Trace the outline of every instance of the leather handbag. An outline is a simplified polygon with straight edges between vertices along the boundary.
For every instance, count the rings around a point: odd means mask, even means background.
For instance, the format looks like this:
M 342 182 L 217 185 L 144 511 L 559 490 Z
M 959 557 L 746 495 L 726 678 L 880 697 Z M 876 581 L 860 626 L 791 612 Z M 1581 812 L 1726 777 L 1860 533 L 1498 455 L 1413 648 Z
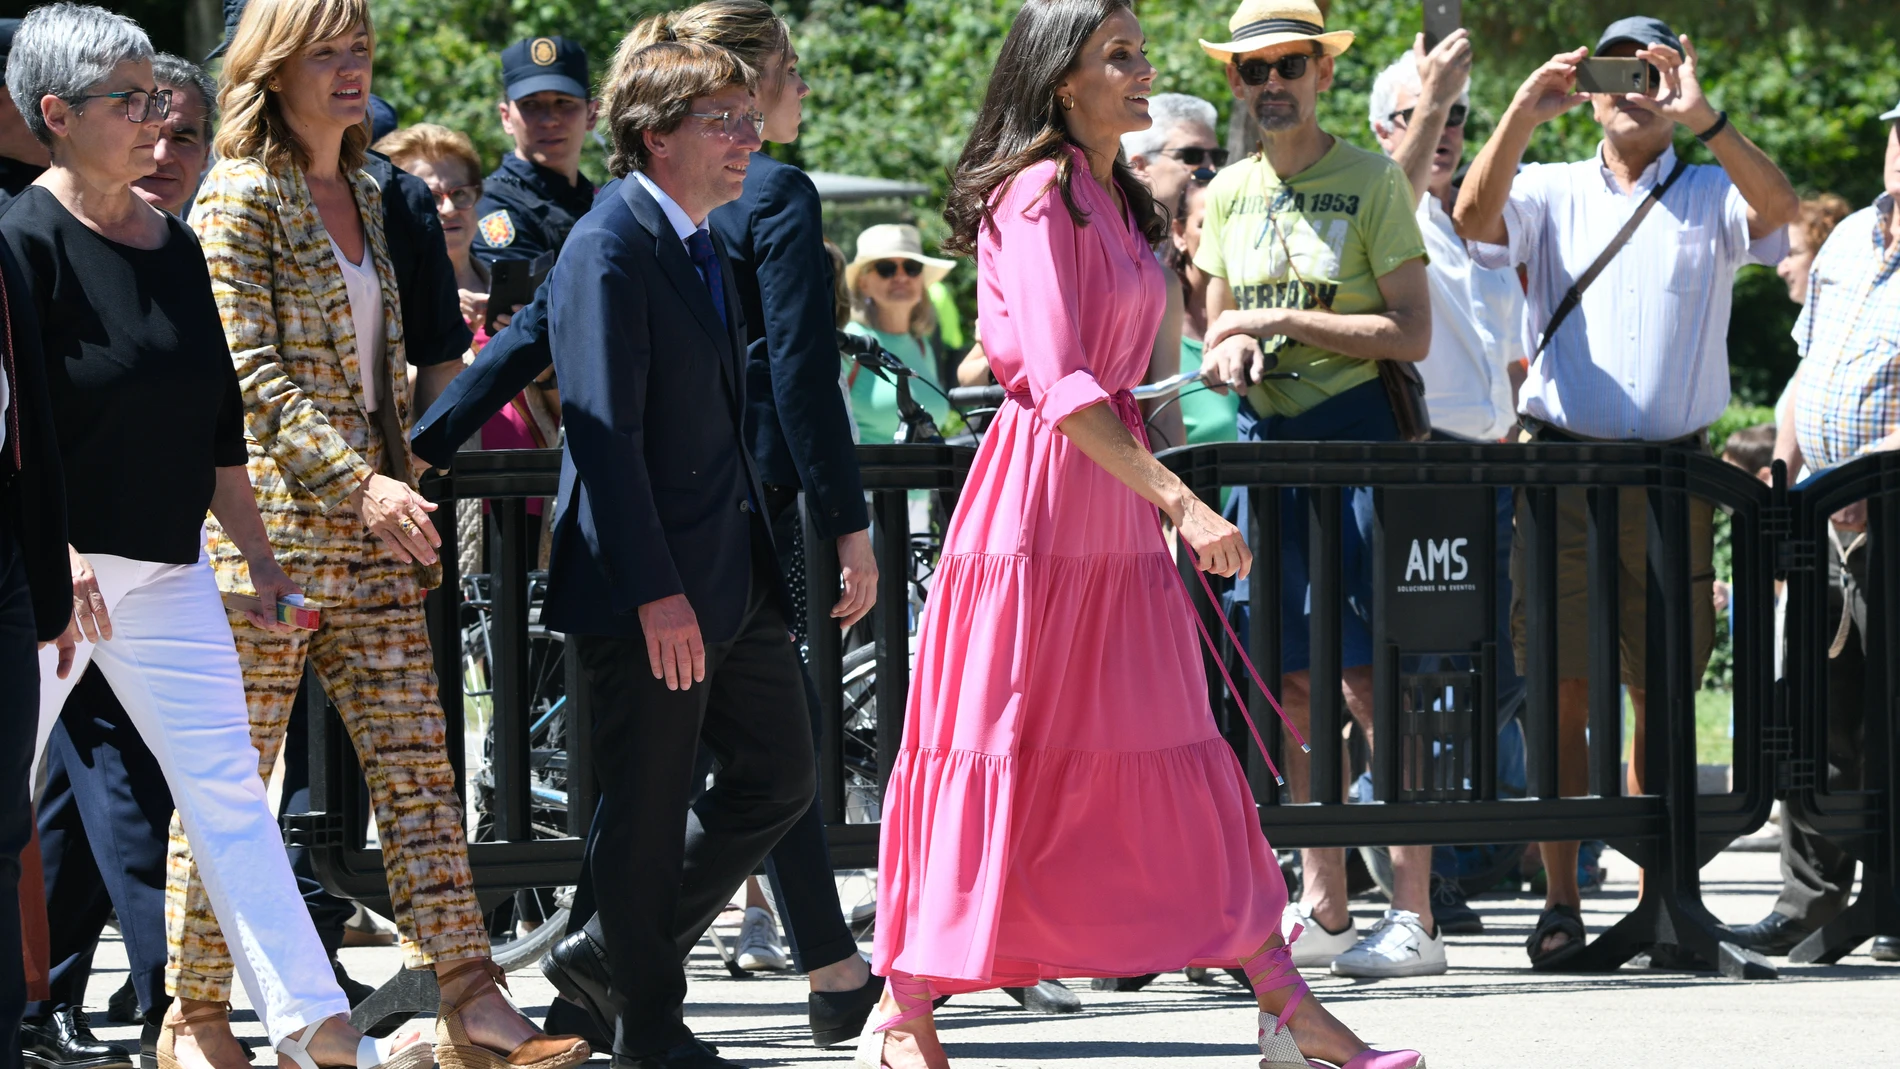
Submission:
M 1414 362 L 1393 360 L 1377 360 L 1376 364 L 1380 381 L 1393 414 L 1399 441 L 1418 442 L 1428 440 L 1431 434 L 1431 423 L 1422 376 Z

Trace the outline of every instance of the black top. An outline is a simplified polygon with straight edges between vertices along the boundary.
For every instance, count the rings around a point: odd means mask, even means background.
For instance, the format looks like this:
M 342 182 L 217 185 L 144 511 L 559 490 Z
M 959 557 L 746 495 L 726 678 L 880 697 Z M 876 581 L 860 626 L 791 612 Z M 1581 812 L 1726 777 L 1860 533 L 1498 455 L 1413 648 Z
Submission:
M 17 196 L 43 173 L 45 168 L 8 157 L 0 157 L 0 205 Z
M 105 239 L 76 219 L 43 187 L 33 186 L 12 201 L 0 218 L 0 233 L 24 271 L 27 292 L 14 300 L 30 300 L 38 316 L 49 399 L 65 474 L 70 542 L 78 551 L 110 554 L 149 562 L 185 564 L 199 559 L 202 524 L 215 486 L 216 468 L 246 464 L 242 397 L 209 281 L 205 258 L 193 234 L 181 221 L 167 215 L 168 239 L 160 249 L 140 250 Z
M 753 153 L 740 198 L 711 211 L 708 224 L 725 242 L 741 299 L 747 336 L 747 441 L 764 483 L 803 489 L 808 495 L 807 513 L 820 535 L 831 538 L 865 529 L 869 524 L 849 413 L 837 385 L 840 361 L 835 332 L 833 274 L 824 246 L 820 202 L 813 182 L 799 168 Z
M 476 232 L 472 252 L 488 264 L 505 259 L 532 260 L 547 251 L 559 251 L 576 222 L 593 206 L 596 189 L 583 173 L 571 184 L 559 173 L 524 160 L 512 152 L 503 157 L 500 167 L 485 179 L 483 195 L 476 207 Z
M 0 546 L 14 540 L 24 559 L 38 642 L 51 641 L 65 628 L 71 613 L 71 584 L 67 550 L 65 488 L 46 389 L 37 317 L 29 297 L 26 277 L 5 242 L 0 241 L 0 300 L 7 314 L 7 329 L 0 332 L 0 362 L 11 383 L 5 414 L 9 434 L 0 449 Z
M 362 166 L 383 191 L 386 242 L 400 297 L 406 362 L 415 367 L 429 366 L 460 359 L 469 347 L 473 336 L 461 314 L 453 266 L 448 256 L 433 195 L 421 179 L 394 166 L 385 156 L 372 151 Z

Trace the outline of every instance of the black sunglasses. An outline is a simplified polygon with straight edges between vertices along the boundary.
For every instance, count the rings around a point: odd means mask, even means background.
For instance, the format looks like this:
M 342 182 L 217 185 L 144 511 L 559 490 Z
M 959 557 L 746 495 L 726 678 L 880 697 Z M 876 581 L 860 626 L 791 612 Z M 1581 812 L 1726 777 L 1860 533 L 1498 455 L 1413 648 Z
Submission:
M 916 261 L 906 259 L 902 260 L 887 259 L 876 262 L 872 266 L 880 278 L 888 280 L 895 277 L 900 267 L 907 276 L 918 277 L 923 273 L 924 265 Z
M 1164 150 L 1164 154 L 1169 155 L 1191 168 L 1201 168 L 1204 162 L 1214 168 L 1225 167 L 1229 155 L 1227 150 L 1223 148 L 1184 147 Z
M 1453 128 L 1462 127 L 1466 122 L 1468 115 L 1468 107 L 1463 104 L 1453 104 L 1447 113 L 1446 128 Z M 1414 113 L 1415 108 L 1409 108 L 1393 112 L 1388 116 L 1388 120 L 1400 120 L 1409 125 Z
M 1236 69 L 1242 81 L 1249 86 L 1259 86 L 1267 83 L 1271 72 L 1277 71 L 1283 81 L 1298 81 L 1306 74 L 1311 56 L 1304 54 L 1295 54 L 1282 57 L 1276 60 L 1252 59 L 1237 64 Z

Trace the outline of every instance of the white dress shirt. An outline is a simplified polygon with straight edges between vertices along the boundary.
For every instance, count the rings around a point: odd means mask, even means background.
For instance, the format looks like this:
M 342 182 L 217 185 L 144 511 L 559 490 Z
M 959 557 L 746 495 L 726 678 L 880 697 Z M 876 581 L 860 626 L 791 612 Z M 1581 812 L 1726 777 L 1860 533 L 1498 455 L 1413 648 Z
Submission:
M 1522 290 L 1514 270 L 1474 265 L 1438 197 L 1426 194 L 1416 215 L 1427 248 L 1432 334 L 1428 357 L 1417 366 L 1424 380 L 1432 428 L 1465 438 L 1489 442 L 1502 438 L 1516 422 L 1507 368 L 1526 355 L 1522 339 L 1524 308 Z
M 1522 413 L 1586 437 L 1667 442 L 1710 425 L 1725 409 L 1730 393 L 1726 343 L 1734 273 L 1747 262 L 1773 264 L 1786 254 L 1786 228 L 1754 242 L 1749 238 L 1746 203 L 1720 166 L 1690 165 L 1603 271 L 1531 366 L 1519 399 Z M 1509 244 L 1469 243 L 1473 261 L 1484 267 L 1528 266 L 1524 335 L 1525 350 L 1530 353 L 1566 291 L 1600 254 L 1648 194 L 1677 164 L 1673 149 L 1666 150 L 1625 194 L 1604 164 L 1601 147 L 1594 158 L 1569 163 L 1527 165 L 1516 175 L 1503 216 Z
M 694 232 L 707 228 L 700 224 L 694 222 L 681 206 L 656 183 L 642 172 L 636 170 L 632 172 L 632 177 L 636 179 L 658 203 L 683 244 Z

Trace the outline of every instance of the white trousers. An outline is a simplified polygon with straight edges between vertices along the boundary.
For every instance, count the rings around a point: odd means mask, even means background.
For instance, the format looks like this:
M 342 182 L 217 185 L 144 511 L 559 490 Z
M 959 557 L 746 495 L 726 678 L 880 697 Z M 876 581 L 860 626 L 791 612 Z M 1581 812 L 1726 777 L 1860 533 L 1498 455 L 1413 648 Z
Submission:
M 56 677 L 57 654 L 51 645 L 40 651 L 41 698 L 36 765 L 69 694 L 90 663 L 96 663 L 164 772 L 216 916 L 233 947 L 235 968 L 253 1007 L 265 1023 L 273 1046 L 308 1025 L 349 1011 L 289 866 L 281 834 L 259 775 L 239 663 L 229 623 L 208 562 L 174 566 L 100 554 L 89 556 L 111 621 L 113 638 L 95 645 L 82 639 L 71 671 L 64 681 Z

